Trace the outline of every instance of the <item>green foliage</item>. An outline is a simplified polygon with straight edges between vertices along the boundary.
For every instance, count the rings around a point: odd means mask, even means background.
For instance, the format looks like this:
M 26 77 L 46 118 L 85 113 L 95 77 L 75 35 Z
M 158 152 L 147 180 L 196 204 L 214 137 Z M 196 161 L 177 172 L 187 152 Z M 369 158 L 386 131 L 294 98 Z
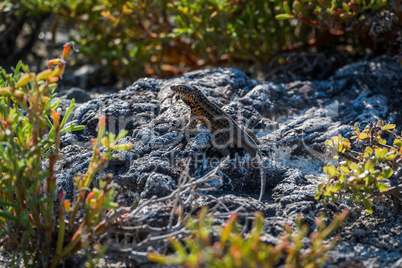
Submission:
M 302 22 L 315 27 L 325 30 L 327 30 L 333 34 L 340 35 L 346 32 L 353 32 L 358 35 L 363 35 L 367 34 L 374 19 L 374 14 L 389 4 L 384 0 L 367 0 L 369 1 L 353 0 L 344 1 L 336 0 L 312 0 L 314 1 L 283 1 L 283 6 L 286 13 L 275 16 L 278 19 L 283 19 L 296 18 Z M 293 2 L 292 6 L 288 2 Z M 367 21 L 368 19 L 372 21 Z
M 257 63 L 267 62 L 272 55 L 272 51 L 278 51 L 283 47 L 291 40 L 285 40 L 285 35 L 292 39 L 292 30 L 289 26 L 289 23 L 281 22 L 272 19 L 276 12 L 280 1 L 221 1 L 217 0 L 209 1 L 209 6 L 202 1 L 177 1 L 176 3 L 167 5 L 175 12 L 175 27 L 171 36 L 175 38 L 182 37 L 193 39 L 191 50 L 195 52 L 195 55 L 204 55 L 203 59 L 215 60 L 225 55 L 233 59 L 239 59 L 252 60 Z
M 350 139 L 356 139 L 356 146 L 360 148 L 360 153 L 352 150 L 350 141 L 340 135 L 333 137 L 325 142 L 328 151 L 335 154 L 334 158 L 337 159 L 340 157 L 346 159 L 336 166 L 329 164 L 323 168 L 329 179 L 328 183 L 322 183 L 318 185 L 317 199 L 323 197 L 324 201 L 337 200 L 339 196 L 347 194 L 351 200 L 358 203 L 362 202 L 368 213 L 372 213 L 372 201 L 375 199 L 381 200 L 386 195 L 393 195 L 397 196 L 396 200 L 399 200 L 400 190 L 397 190 L 402 186 L 390 188 L 383 180 L 389 179 L 401 165 L 402 161 L 402 141 L 401 136 L 396 135 L 395 125 L 390 124 L 384 125 L 383 121 L 380 121 L 376 124 L 369 124 L 361 132 L 356 124 L 355 131 L 356 135 Z M 392 137 L 392 145 L 387 145 L 387 141 L 381 137 L 385 135 Z M 397 209 L 399 204 L 394 203 Z
M 384 25 L 377 15 L 380 10 L 394 10 L 387 2 L 382 0 L 362 1 L 358 0 L 342 1 L 323 0 L 309 1 L 212 0 L 208 1 L 190 1 L 186 0 L 168 1 L 135 0 L 131 1 L 121 0 L 114 1 L 106 0 L 87 1 L 81 0 L 49 0 L 45 1 L 29 0 L 13 1 L 7 0 L 0 5 L 0 10 L 7 11 L 13 10 L 24 16 L 53 13 L 57 15 L 54 25 L 55 27 L 61 18 L 78 31 L 73 37 L 86 57 L 112 70 L 119 75 L 132 78 L 149 74 L 170 75 L 207 65 L 230 61 L 246 60 L 258 65 L 265 64 L 277 53 L 284 50 L 291 51 L 296 47 L 314 43 L 328 31 L 334 34 L 350 33 L 346 42 L 355 45 L 354 39 L 360 41 L 359 47 L 373 49 L 378 28 L 391 29 L 396 25 Z M 389 47 L 390 51 L 394 49 L 396 31 L 389 30 Z M 402 14 L 384 21 L 398 24 Z M 54 35 L 57 27 L 52 28 Z M 369 31 L 376 32 L 370 36 Z
M 178 65 L 188 66 L 183 70 L 196 68 L 203 64 L 216 62 L 233 58 L 251 60 L 257 63 L 266 62 L 271 56 L 273 51 L 278 51 L 293 39 L 289 22 L 273 20 L 279 1 L 250 1 L 246 3 L 242 1 L 214 0 L 207 2 L 182 0 L 173 2 L 165 1 L 136 0 L 132 1 L 120 0 L 115 1 L 103 0 L 90 1 L 74 0 L 51 0 L 47 1 L 23 0 L 18 4 L 14 4 L 13 8 L 19 10 L 26 10 L 33 15 L 40 13 L 54 13 L 70 22 L 79 33 L 75 40 L 80 46 L 80 50 L 96 62 L 108 67 L 120 75 L 131 77 L 145 73 L 173 74 L 179 72 Z
M 317 230 L 311 233 L 309 237 L 310 241 L 309 248 L 305 248 L 304 240 L 307 236 L 309 232 L 308 226 L 303 225 L 300 216 L 297 220 L 295 229 L 289 226 L 284 227 L 285 232 L 281 237 L 279 242 L 274 246 L 266 244 L 260 240 L 264 230 L 264 219 L 261 213 L 256 213 L 253 229 L 246 235 L 242 234 L 241 229 L 237 222 L 237 214 L 232 214 L 223 227 L 219 226 L 213 226 L 213 218 L 207 215 L 207 209 L 203 208 L 200 213 L 198 219 L 191 218 L 188 224 L 188 229 L 191 235 L 182 242 L 172 239 L 170 240 L 175 253 L 171 255 L 166 256 L 154 253 L 149 253 L 148 258 L 153 261 L 164 264 L 177 265 L 181 265 L 185 267 L 274 267 L 286 253 L 287 255 L 285 262 L 288 267 L 317 267 L 325 261 L 327 251 L 334 247 L 338 239 L 338 237 L 327 243 L 323 241 L 339 227 L 346 217 L 348 213 L 346 210 L 340 215 L 336 217 L 328 227 L 326 228 L 322 217 L 316 219 Z M 218 236 L 219 237 L 214 239 L 214 234 Z
M 93 140 L 94 152 L 86 174 L 77 176 L 75 180 L 77 186 L 75 200 L 65 200 L 65 192 L 57 193 L 54 172 L 55 164 L 60 158 L 60 138 L 62 133 L 84 129 L 84 127 L 66 123 L 74 107 L 74 99 L 62 119 L 57 109 L 60 104 L 54 91 L 58 77 L 62 73 L 64 66 L 53 70 L 48 69 L 38 74 L 30 72 L 28 67 L 19 62 L 13 74 L 7 74 L 4 69 L 0 70 L 0 205 L 0 241 L 3 246 L 14 251 L 22 252 L 26 266 L 56 267 L 61 261 L 86 246 L 107 228 L 113 218 L 104 217 L 107 211 L 113 211 L 117 206 L 114 202 L 115 192 L 110 186 L 111 177 L 99 181 L 99 188 L 89 188 L 97 171 L 104 167 L 112 156 L 112 150 L 130 149 L 130 145 L 116 145 L 117 141 L 127 133 L 123 130 L 117 137 L 113 134 L 105 133 L 105 117 L 100 118 L 98 138 Z M 53 60 L 63 64 L 71 44 L 67 44 L 61 60 Z M 101 145 L 107 149 L 101 154 Z M 47 165 L 43 164 L 47 158 Z

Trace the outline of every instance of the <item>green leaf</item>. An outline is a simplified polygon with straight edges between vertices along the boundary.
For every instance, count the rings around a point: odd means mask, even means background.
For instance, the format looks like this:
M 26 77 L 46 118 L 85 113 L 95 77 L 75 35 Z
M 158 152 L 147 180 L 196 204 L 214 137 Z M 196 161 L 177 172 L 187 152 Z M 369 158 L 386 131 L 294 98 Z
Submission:
M 287 15 L 290 15 L 290 10 L 288 1 L 284 1 L 283 4 L 284 9 Z
M 332 165 L 330 166 L 324 167 L 324 172 L 327 173 L 330 178 L 332 178 L 336 173 L 336 168 Z
M 147 254 L 147 258 L 152 261 L 162 264 L 171 264 L 172 258 L 171 256 L 167 256 L 158 254 L 156 253 L 151 252 Z M 170 263 L 169 261 L 170 259 Z
M 50 197 L 46 197 L 48 198 L 42 198 L 38 200 L 36 200 L 28 204 L 30 205 L 27 206 L 32 206 L 41 204 L 49 202 L 53 201 L 52 200 L 52 198 Z
M 119 141 L 121 138 L 125 137 L 128 133 L 128 131 L 123 129 L 119 132 L 119 133 L 115 140 L 115 141 Z
M 102 147 L 103 146 L 109 148 L 110 142 L 108 138 L 107 137 L 103 137 L 101 140 Z
M 317 186 L 318 190 L 318 192 L 321 192 L 325 184 L 321 183 L 320 182 Z
M 386 140 L 385 139 L 381 139 L 381 138 L 377 141 L 380 143 L 384 145 L 386 144 Z
M 279 14 L 275 16 L 275 19 L 280 20 L 284 20 L 288 19 L 293 18 L 293 16 L 289 14 Z
M 181 242 L 177 241 L 176 241 L 172 239 L 171 241 L 170 239 L 170 243 L 174 249 L 176 254 L 183 257 L 187 255 L 186 251 L 184 247 Z
M 120 144 L 113 147 L 113 150 L 124 151 L 130 150 L 131 149 L 133 145 L 131 143 L 129 144 Z
M 371 200 L 370 200 L 366 198 L 363 199 L 363 204 L 366 209 L 371 209 L 372 205 L 372 204 Z
M 376 10 L 388 4 L 386 3 L 389 1 L 381 1 L 381 2 L 374 4 L 372 8 L 374 9 L 372 10 Z
M 0 211 L 0 217 L 2 217 L 6 219 L 7 219 L 20 223 L 21 221 L 21 219 L 6 212 Z
M 12 192 L 16 190 L 16 187 L 14 186 L 8 186 L 3 189 L 2 190 L 3 194 L 4 193 Z
M 385 154 L 389 151 L 385 148 L 377 148 L 379 149 L 375 149 L 375 155 L 379 158 L 381 159 L 384 158 Z
M 344 150 L 344 143 L 340 143 L 338 151 L 341 152 L 345 151 Z
M 372 174 L 374 177 L 378 177 L 380 175 L 381 171 L 377 169 L 373 171 Z
M 350 10 L 349 6 L 345 3 L 343 3 L 343 7 L 348 14 L 350 14 Z
M 332 141 L 328 139 L 327 139 L 324 144 L 326 145 L 324 146 L 332 147 Z
M 393 173 L 393 169 L 389 168 L 387 168 L 383 170 L 378 178 L 380 180 L 389 178 Z
M 63 118 L 61 123 L 60 128 L 64 128 L 63 127 L 69 118 L 72 111 L 73 111 L 75 105 L 75 101 L 74 97 L 71 101 L 70 105 L 67 110 Z
M 369 185 L 375 181 L 375 180 L 374 176 L 370 175 L 371 176 L 366 177 L 366 185 Z
M 366 139 L 368 137 L 367 133 L 363 132 L 359 134 L 359 138 L 362 139 Z
M 356 169 L 357 169 L 358 165 L 355 163 L 351 163 L 350 162 L 349 167 L 352 171 Z
M 49 136 L 50 140 L 54 140 L 56 133 L 55 128 L 52 128 L 50 132 L 49 131 Z
M 115 141 L 116 135 L 114 133 L 110 132 L 106 132 L 106 135 L 110 141 L 111 142 Z
M 342 167 L 341 165 L 340 170 L 346 173 L 350 173 L 350 171 L 347 167 L 343 166 Z
M 78 125 L 78 126 L 74 123 L 66 127 L 59 132 L 62 134 L 68 132 L 78 131 L 83 129 L 86 127 L 82 125 Z
M 16 77 L 19 72 L 21 67 L 22 67 L 22 61 L 20 60 L 17 64 L 17 65 L 14 71 L 14 77 Z
M 383 126 L 383 128 L 381 129 L 386 130 L 393 129 L 397 126 L 394 124 L 391 124 Z
M 377 185 L 378 189 L 381 191 L 386 191 L 390 188 L 388 186 L 382 183 L 378 182 Z
M 402 146 L 402 141 L 398 139 L 395 139 L 393 145 L 399 148 L 401 148 Z
M 370 160 L 367 161 L 364 167 L 366 171 L 372 172 L 373 170 L 374 172 L 375 161 L 374 161 L 370 159 Z
M 396 155 L 394 151 L 390 151 L 386 153 L 384 157 L 386 160 L 392 160 L 396 158 Z
M 115 209 L 119 207 L 118 203 L 112 202 L 104 204 L 104 207 L 107 209 Z
M 337 182 L 336 182 L 334 186 L 333 190 L 336 192 L 340 191 L 342 188 L 342 187 L 341 183 Z
M 2 201 L 0 201 L 0 205 L 3 206 L 18 207 L 19 207 L 18 204 L 10 202 Z
M 338 148 L 339 141 L 341 140 L 342 136 L 339 134 L 338 136 L 334 136 L 331 138 L 333 143 L 333 147 Z
M 49 89 L 54 89 L 58 86 L 57 85 L 56 83 L 53 83 L 48 85 Z
M 53 128 L 53 125 L 48 116 L 43 117 L 45 118 L 45 121 L 47 125 L 49 128 Z
M 354 124 L 355 131 L 358 136 L 360 133 L 359 129 L 357 124 Z

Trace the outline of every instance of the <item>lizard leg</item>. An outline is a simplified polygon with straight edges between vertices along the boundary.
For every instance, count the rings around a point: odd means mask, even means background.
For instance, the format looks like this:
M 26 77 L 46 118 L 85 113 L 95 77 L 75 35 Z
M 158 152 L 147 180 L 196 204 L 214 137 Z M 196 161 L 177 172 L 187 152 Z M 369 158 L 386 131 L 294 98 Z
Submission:
M 191 114 L 190 113 L 189 120 L 189 121 L 185 127 L 181 130 L 181 134 L 183 134 L 183 138 L 185 135 L 188 139 L 191 135 L 193 131 L 198 123 L 198 122 L 195 116 Z
M 214 135 L 212 138 L 212 143 L 215 148 L 224 156 L 230 155 L 228 140 L 230 139 L 230 133 L 228 132 L 223 132 L 225 133 L 220 133 L 220 135 Z
M 177 136 L 180 137 L 176 139 L 172 142 L 167 145 L 170 146 L 172 148 L 178 145 L 185 137 L 186 137 L 188 140 L 191 135 L 192 130 L 196 128 L 197 122 L 196 118 L 191 113 L 189 116 L 189 121 L 185 127 L 179 131 L 179 135 Z M 176 131 L 178 128 L 175 127 Z

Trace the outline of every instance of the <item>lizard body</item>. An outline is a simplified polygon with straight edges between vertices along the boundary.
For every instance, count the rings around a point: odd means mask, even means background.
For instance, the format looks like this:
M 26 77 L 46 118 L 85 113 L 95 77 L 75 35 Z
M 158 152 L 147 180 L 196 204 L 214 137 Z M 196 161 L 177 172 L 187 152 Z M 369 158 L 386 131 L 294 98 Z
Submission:
M 244 149 L 255 157 L 259 158 L 260 164 L 261 186 L 259 201 L 261 201 L 265 191 L 265 175 L 262 163 L 262 157 L 260 149 L 258 147 L 259 141 L 249 129 L 241 127 L 224 111 L 215 104 L 208 100 L 208 99 L 196 86 L 184 85 L 175 85 L 170 87 L 176 94 L 191 110 L 190 119 L 184 131 L 194 127 L 198 121 L 208 128 L 213 133 L 213 145 L 222 155 L 229 155 L 229 147 L 234 144 L 239 147 Z

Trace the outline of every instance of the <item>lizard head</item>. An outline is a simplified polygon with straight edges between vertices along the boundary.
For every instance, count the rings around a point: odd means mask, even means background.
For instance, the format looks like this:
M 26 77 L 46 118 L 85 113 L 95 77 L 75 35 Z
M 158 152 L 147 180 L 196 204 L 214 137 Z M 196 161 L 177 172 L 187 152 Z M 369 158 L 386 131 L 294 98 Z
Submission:
M 198 105 L 199 102 L 205 98 L 207 98 L 205 96 L 197 87 L 189 85 L 174 85 L 169 88 L 174 92 L 175 92 L 177 96 L 181 98 L 185 104 L 187 104 L 191 108 Z

